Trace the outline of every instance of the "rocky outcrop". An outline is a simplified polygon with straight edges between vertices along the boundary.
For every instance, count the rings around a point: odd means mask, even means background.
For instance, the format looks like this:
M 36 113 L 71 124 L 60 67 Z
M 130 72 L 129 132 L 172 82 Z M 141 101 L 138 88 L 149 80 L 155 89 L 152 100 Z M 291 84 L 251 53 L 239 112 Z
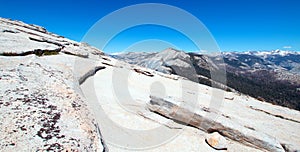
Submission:
M 85 43 L 79 43 L 54 34 L 47 31 L 43 28 L 35 25 L 29 25 L 19 21 L 14 21 L 6 19 L 0 19 L 1 32 L 0 37 L 0 41 L 3 43 L 0 43 L 0 55 L 5 56 L 23 56 L 33 54 L 40 56 L 45 55 L 54 55 L 60 53 L 62 53 L 76 56 L 81 57 L 94 59 L 99 58 L 99 55 L 103 55 L 104 53 L 93 47 L 92 47 Z
M 218 132 L 223 135 L 231 139 L 247 145 L 254 146 L 258 148 L 263 149 L 270 151 L 284 152 L 283 148 L 278 141 L 274 138 L 265 134 L 257 132 L 254 130 L 243 126 L 233 121 L 229 118 L 224 117 L 221 119 L 217 119 L 209 116 L 212 111 L 206 110 L 199 107 L 194 108 L 189 105 L 185 104 L 180 105 L 177 103 L 170 100 L 166 100 L 164 99 L 151 96 L 151 99 L 147 107 L 152 111 L 160 114 L 166 117 L 186 124 L 191 125 L 205 131 L 210 132 Z
M 85 44 L 75 42 L 48 32 L 43 28 L 38 26 L 25 24 L 21 22 L 4 19 L 0 19 L 0 120 L 1 139 L 0 148 L 3 151 L 107 151 L 101 132 L 92 112 L 88 109 L 85 99 L 80 90 L 79 85 L 85 78 L 91 75 L 91 71 L 95 69 L 99 70 L 103 68 L 98 66 L 85 67 L 86 71 L 81 70 L 82 76 L 79 78 L 74 75 L 75 69 L 74 62 L 81 62 L 85 58 L 100 58 L 102 52 Z

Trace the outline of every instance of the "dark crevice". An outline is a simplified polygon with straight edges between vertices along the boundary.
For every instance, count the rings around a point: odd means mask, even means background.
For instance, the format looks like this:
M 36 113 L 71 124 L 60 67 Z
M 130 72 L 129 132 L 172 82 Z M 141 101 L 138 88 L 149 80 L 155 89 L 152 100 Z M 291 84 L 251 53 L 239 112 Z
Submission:
M 64 51 L 61 52 L 68 55 L 71 55 L 83 58 L 88 58 L 88 55 L 84 55 L 76 54 L 70 52 Z
M 103 138 L 102 134 L 98 125 L 96 123 L 95 126 L 97 129 L 98 133 L 100 137 L 99 136 L 100 140 L 100 141 L 103 147 L 103 151 L 101 152 L 109 152 L 109 150 Z
M 50 55 L 56 55 L 60 53 L 58 52 L 60 52 L 62 48 L 58 48 L 53 50 L 48 50 L 36 49 L 32 51 L 26 51 L 21 53 L 11 52 L 4 52 L 0 54 L 0 56 L 24 56 L 31 55 L 33 54 L 37 56 Z
M 31 35 L 38 36 L 40 37 L 41 36 L 35 33 L 30 32 L 22 30 L 18 28 L 15 29 L 17 30 L 24 33 Z
M 252 130 L 255 131 L 255 129 L 253 127 L 245 126 L 244 127 Z
M 221 134 L 218 130 L 213 128 L 209 128 L 208 130 L 207 128 L 207 133 L 211 133 L 218 132 L 220 134 Z
M 107 68 L 103 66 L 99 66 L 97 67 L 96 67 L 93 69 L 89 71 L 81 77 L 80 77 L 78 81 L 79 81 L 79 85 L 83 84 L 86 80 L 87 79 L 90 77 L 94 76 L 98 71 Z
M 290 152 L 290 151 L 287 147 L 286 145 L 281 143 L 281 145 L 285 151 L 286 152 Z
M 258 109 L 251 106 L 250 107 L 251 109 L 262 112 L 275 117 L 290 121 L 298 123 L 300 123 L 300 121 L 299 121 L 292 119 L 284 117 L 280 115 L 273 114 L 264 110 Z
M 299 152 L 299 150 L 297 149 L 293 149 L 295 148 L 290 147 L 290 145 L 285 143 L 280 143 L 283 148 L 285 152 Z
M 56 45 L 62 47 L 63 47 L 63 45 L 57 42 L 51 41 L 43 38 L 39 39 L 37 38 L 29 37 L 30 40 L 39 42 L 43 42 Z
M 114 65 L 104 62 L 101 63 L 108 66 L 116 67 Z
M 19 32 L 16 31 L 10 30 L 3 30 L 4 33 L 11 33 L 15 34 Z
M 151 73 L 150 72 L 139 69 L 134 68 L 133 70 L 138 73 L 151 77 L 155 76 Z

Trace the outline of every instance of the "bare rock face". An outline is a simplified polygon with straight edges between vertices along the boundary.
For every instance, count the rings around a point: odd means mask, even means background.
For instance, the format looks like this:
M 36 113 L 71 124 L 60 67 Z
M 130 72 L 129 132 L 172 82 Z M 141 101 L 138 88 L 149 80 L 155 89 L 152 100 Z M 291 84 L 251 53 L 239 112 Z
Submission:
M 226 139 L 217 132 L 213 132 L 213 133 L 207 135 L 206 140 L 205 138 L 206 143 L 210 145 L 212 147 L 217 150 L 227 150 L 227 144 L 228 144 Z
M 1 57 L 0 67 L 1 71 L 0 78 L 1 76 L 0 94 L 2 94 L 0 107 L 1 121 L 0 127 L 3 132 L 0 136 L 2 140 L 0 146 L 2 150 L 9 151 L 13 149 L 18 150 L 61 150 L 74 149 L 72 150 L 97 149 L 102 149 L 101 138 L 98 133 L 97 125 L 92 118 L 92 116 L 85 105 L 83 97 L 77 89 L 78 86 L 74 85 L 75 80 L 70 69 L 59 66 L 55 64 L 49 64 L 46 59 L 36 58 L 32 55 L 24 58 L 15 58 Z
M 94 121 L 94 116 L 89 110 L 79 87 L 79 80 L 83 80 L 90 75 L 92 70 L 95 70 L 96 66 L 91 66 L 83 71 L 79 77 L 74 77 L 74 60 L 82 58 L 99 58 L 102 52 L 85 44 L 75 42 L 48 32 L 43 28 L 38 26 L 25 24 L 21 22 L 4 19 L 0 19 L 0 119 L 0 128 L 1 132 L 0 137 L 1 141 L 0 146 L 1 151 L 103 151 L 107 150 L 102 138 L 98 124 Z M 84 73 L 89 71 L 89 74 Z

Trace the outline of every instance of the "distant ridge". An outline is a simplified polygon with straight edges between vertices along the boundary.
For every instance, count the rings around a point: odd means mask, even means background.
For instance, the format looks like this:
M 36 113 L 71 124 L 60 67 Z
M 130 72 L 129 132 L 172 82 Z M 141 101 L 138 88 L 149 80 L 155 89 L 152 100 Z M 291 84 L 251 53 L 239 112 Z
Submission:
M 227 83 L 228 89 L 232 88 L 237 91 L 254 97 L 264 101 L 294 109 L 300 110 L 300 90 L 299 92 L 300 84 L 300 52 L 276 50 L 270 51 L 227 52 L 223 52 L 218 55 L 207 55 L 199 53 L 187 53 L 171 48 L 169 48 L 160 52 L 151 53 L 141 52 L 131 52 L 114 55 L 113 57 L 129 63 L 138 65 L 168 74 L 178 74 L 187 78 L 196 77 L 191 75 L 191 72 L 179 72 L 172 70 L 172 67 L 180 67 L 177 69 L 185 69 L 185 71 L 189 69 L 196 69 L 198 80 L 193 80 L 203 84 L 211 85 L 212 81 L 210 78 L 210 70 L 217 70 L 217 66 L 214 61 L 221 57 L 222 57 L 226 65 L 227 75 Z M 213 64 L 213 67 L 208 66 Z

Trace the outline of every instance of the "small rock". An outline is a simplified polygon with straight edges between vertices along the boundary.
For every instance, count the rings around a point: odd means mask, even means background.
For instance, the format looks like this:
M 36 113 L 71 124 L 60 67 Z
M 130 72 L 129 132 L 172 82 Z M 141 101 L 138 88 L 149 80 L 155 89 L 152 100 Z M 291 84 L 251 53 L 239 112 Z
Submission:
M 217 150 L 227 150 L 227 144 L 228 144 L 226 139 L 217 132 L 213 132 L 215 133 L 212 133 L 208 135 L 207 136 L 205 140 L 207 144 L 211 146 L 213 148 Z

